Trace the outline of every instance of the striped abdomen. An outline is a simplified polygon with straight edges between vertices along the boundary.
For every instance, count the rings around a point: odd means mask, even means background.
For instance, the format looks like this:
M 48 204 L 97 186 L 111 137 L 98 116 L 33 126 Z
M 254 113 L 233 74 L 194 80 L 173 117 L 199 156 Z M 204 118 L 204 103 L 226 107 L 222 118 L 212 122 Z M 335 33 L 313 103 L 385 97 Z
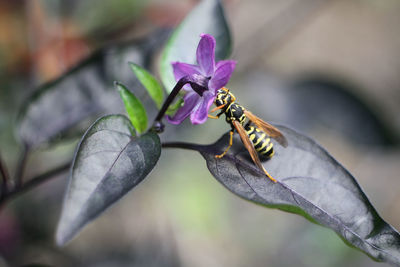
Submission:
M 256 127 L 248 125 L 246 125 L 245 128 L 246 132 L 253 144 L 255 149 L 258 153 L 260 157 L 266 158 L 270 158 L 274 155 L 273 144 L 268 135 L 264 132 Z

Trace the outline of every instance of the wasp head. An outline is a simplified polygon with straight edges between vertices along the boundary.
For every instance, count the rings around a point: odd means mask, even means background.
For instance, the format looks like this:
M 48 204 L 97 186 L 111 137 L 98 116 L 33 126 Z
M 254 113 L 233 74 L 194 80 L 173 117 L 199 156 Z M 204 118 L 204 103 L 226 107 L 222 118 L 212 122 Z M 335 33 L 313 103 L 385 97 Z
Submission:
M 230 93 L 229 89 L 228 89 L 224 87 L 218 90 L 217 89 L 217 94 L 216 98 L 215 103 L 217 107 L 229 104 L 230 103 L 235 101 L 235 98 L 232 93 Z

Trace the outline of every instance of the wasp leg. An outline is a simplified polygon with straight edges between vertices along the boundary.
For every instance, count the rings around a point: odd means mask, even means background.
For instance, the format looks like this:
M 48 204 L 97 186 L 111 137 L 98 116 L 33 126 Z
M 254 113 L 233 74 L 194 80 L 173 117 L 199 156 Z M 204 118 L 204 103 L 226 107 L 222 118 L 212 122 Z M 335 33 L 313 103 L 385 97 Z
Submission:
M 210 114 L 208 114 L 208 117 L 214 119 L 219 119 L 219 117 L 225 112 L 222 110 L 215 116 L 214 116 Z M 213 112 L 212 110 L 211 112 Z
M 215 116 L 208 114 L 208 118 L 215 119 L 219 119 L 219 116 Z
M 216 111 L 225 107 L 226 105 L 227 104 L 222 104 L 224 105 L 218 106 L 214 108 L 210 111 L 212 113 Z
M 219 113 L 215 116 L 214 116 L 210 114 L 208 114 L 208 117 L 214 119 L 219 119 L 219 117 L 225 112 L 222 111 Z
M 229 145 L 223 153 L 219 155 L 215 155 L 216 158 L 221 158 L 225 156 L 225 155 L 229 150 L 233 144 L 233 133 L 234 133 L 232 129 L 230 132 L 230 136 Z
M 278 181 L 272 177 L 265 169 L 264 167 L 263 169 L 264 173 L 266 174 L 269 179 L 276 183 Z

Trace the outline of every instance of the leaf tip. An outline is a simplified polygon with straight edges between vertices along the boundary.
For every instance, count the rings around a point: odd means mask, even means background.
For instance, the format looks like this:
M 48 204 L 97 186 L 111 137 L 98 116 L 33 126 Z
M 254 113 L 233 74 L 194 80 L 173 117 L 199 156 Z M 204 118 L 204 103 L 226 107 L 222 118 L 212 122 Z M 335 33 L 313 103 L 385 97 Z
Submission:
M 66 240 L 64 236 L 58 231 L 57 230 L 55 238 L 55 242 L 58 247 L 62 247 L 63 246 L 66 244 Z
M 140 81 L 141 72 L 142 72 L 146 71 L 141 67 L 135 63 L 130 61 L 129 60 L 128 64 L 133 72 L 137 77 Z
M 66 245 L 71 239 L 73 235 L 70 234 L 72 233 L 68 233 L 65 228 L 63 223 L 60 222 L 57 228 L 55 236 L 55 242 L 58 247 L 62 247 Z
M 137 69 L 139 67 L 136 63 L 129 61 L 128 60 L 128 65 L 133 69 Z
M 115 88 L 119 91 L 119 92 L 125 88 L 122 87 L 124 87 L 120 82 L 116 81 L 113 82 Z

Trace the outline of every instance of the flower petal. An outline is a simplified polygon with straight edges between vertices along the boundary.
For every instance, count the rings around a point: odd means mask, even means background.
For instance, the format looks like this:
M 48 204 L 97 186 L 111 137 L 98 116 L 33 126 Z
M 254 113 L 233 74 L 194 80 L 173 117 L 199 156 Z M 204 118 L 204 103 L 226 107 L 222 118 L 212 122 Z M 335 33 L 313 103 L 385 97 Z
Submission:
M 228 82 L 234 70 L 236 63 L 236 61 L 230 60 L 222 60 L 224 61 L 220 61 L 217 63 L 215 72 L 213 76 L 210 80 L 208 85 L 210 90 L 215 92 L 217 90 L 225 86 Z
M 167 121 L 171 123 L 172 124 L 178 124 L 182 123 L 185 119 L 185 118 L 189 116 L 193 110 L 193 109 L 199 101 L 201 97 L 196 93 L 195 92 L 191 92 L 189 93 L 188 93 L 183 97 L 184 101 L 184 105 L 178 110 L 172 118 L 170 116 L 166 116 Z
M 210 107 L 213 103 L 216 96 L 214 94 L 210 93 L 205 93 L 201 99 L 201 100 L 193 110 L 190 117 L 192 124 L 201 124 L 205 122 L 207 120 L 208 116 L 208 112 Z
M 203 75 L 207 76 L 208 77 L 212 76 L 214 71 L 215 65 L 215 54 L 214 56 L 216 42 L 213 36 L 212 36 L 208 34 L 201 34 L 201 39 L 198 45 L 196 53 L 197 62 Z
M 176 80 L 177 81 L 181 79 L 182 77 L 187 76 L 191 76 L 195 74 L 200 74 L 200 71 L 198 66 L 190 64 L 179 62 L 173 62 L 172 64 L 174 76 Z
M 182 77 L 187 76 L 192 76 L 195 74 L 200 75 L 200 70 L 198 66 L 196 65 L 189 64 L 180 62 L 173 62 L 172 64 L 174 76 L 176 81 L 179 81 Z M 188 84 L 184 86 L 184 89 L 187 91 L 191 91 L 192 89 L 190 85 Z

